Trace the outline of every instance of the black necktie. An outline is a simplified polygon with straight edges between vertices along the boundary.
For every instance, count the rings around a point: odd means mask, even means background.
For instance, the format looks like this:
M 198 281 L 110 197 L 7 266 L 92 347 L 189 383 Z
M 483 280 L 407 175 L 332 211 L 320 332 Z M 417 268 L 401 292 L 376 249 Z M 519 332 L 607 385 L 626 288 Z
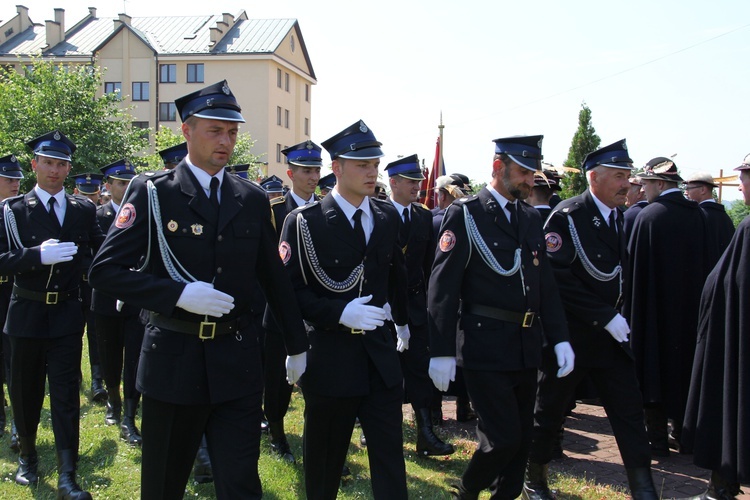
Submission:
M 212 177 L 210 183 L 210 194 L 209 199 L 212 205 L 218 212 L 219 208 L 218 192 L 219 186 L 219 179 L 216 177 Z
M 517 208 L 515 203 L 506 203 L 505 208 L 509 211 L 510 215 L 510 223 L 512 227 L 517 235 L 518 229 L 518 225 Z
M 354 214 L 352 218 L 354 222 L 354 230 L 358 238 L 363 249 L 366 248 L 366 239 L 364 229 L 361 221 L 361 217 L 363 212 L 362 209 L 357 209 Z
M 406 245 L 410 232 L 410 224 L 409 209 L 404 207 L 403 214 L 403 220 L 401 225 L 399 235 L 401 245 Z
M 49 214 L 54 224 L 57 228 L 61 228 L 60 222 L 55 209 L 56 199 L 53 197 L 51 197 L 48 202 L 48 207 Z

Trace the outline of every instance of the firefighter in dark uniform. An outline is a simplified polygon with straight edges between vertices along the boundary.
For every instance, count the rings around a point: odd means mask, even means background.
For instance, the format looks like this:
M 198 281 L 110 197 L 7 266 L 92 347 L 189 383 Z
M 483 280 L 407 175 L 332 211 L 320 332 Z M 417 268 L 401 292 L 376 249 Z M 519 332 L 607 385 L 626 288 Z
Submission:
M 648 201 L 645 196 L 641 178 L 637 175 L 631 175 L 629 182 L 630 186 L 626 198 L 625 205 L 627 208 L 623 216 L 623 228 L 625 233 L 626 241 L 628 240 L 637 216 L 644 207 L 648 205 Z
M 538 368 L 541 364 L 543 339 L 554 348 L 559 368 L 557 376 L 562 377 L 573 371 L 574 363 L 563 308 L 545 250 L 542 223 L 538 212 L 521 200 L 528 197 L 534 181 L 534 173 L 541 168 L 541 136 L 518 136 L 496 140 L 491 182 L 477 194 L 454 201 L 445 214 L 428 289 L 430 348 L 430 376 L 438 389 L 445 390 L 454 378 L 456 365 L 462 366 L 467 389 L 478 418 L 478 446 L 454 494 L 457 498 L 476 499 L 482 490 L 490 488 L 494 498 L 516 498 L 523 490 L 523 478 L 531 437 Z
M 421 182 L 424 178 L 417 155 L 411 155 L 388 164 L 385 169 L 388 174 L 391 191 L 390 200 L 400 215 L 399 242 L 403 252 L 408 274 L 408 309 L 410 338 L 397 338 L 406 392 L 415 414 L 418 429 L 416 448 L 419 456 L 435 456 L 452 454 L 455 450 L 451 445 L 442 441 L 433 431 L 430 408 L 434 388 L 428 374 L 429 358 L 429 342 L 427 330 L 427 304 L 426 289 L 434 256 L 434 245 L 432 213 L 417 201 Z
M 217 498 L 261 498 L 262 490 L 257 468 L 260 434 L 262 378 L 258 332 L 252 319 L 253 289 L 259 281 L 271 306 L 284 327 L 289 352 L 303 356 L 308 345 L 297 305 L 287 299 L 294 292 L 278 255 L 268 201 L 259 186 L 225 173 L 225 166 L 234 149 L 239 123 L 244 121 L 236 100 L 225 80 L 175 100 L 183 122 L 182 132 L 188 143 L 188 155 L 172 170 L 134 177 L 101 251 L 95 257 L 90 274 L 92 287 L 132 305 L 151 311 L 141 350 L 136 386 L 142 395 L 142 447 L 141 494 L 143 499 L 181 499 L 202 437 L 206 434 Z
M 555 172 L 551 170 L 545 170 L 536 174 L 534 180 L 534 186 L 528 199 L 528 203 L 534 207 L 540 214 L 543 223 L 547 220 L 552 210 L 550 204 L 551 196 L 562 189 L 556 179 Z
M 632 163 L 624 139 L 587 154 L 583 164 L 589 183 L 589 189 L 579 196 L 564 200 L 555 208 L 545 226 L 547 251 L 565 309 L 572 345 L 576 355 L 575 369 L 569 377 L 556 378 L 557 369 L 551 349 L 546 349 L 540 374 L 532 442 L 523 497 L 533 499 L 554 499 L 547 483 L 547 464 L 552 458 L 552 448 L 577 386 L 589 375 L 605 408 L 622 456 L 633 497 L 639 499 L 657 499 L 650 471 L 651 453 L 644 423 L 643 403 L 635 373 L 634 360 L 628 344 L 629 325 L 620 313 L 627 276 L 626 240 L 622 226 L 623 214 L 619 207 L 625 203 Z
M 23 174 L 21 166 L 14 153 L 0 158 L 0 201 L 17 196 L 19 192 L 20 183 L 23 178 Z M 0 370 L 0 436 L 4 435 L 6 424 L 6 417 L 5 406 L 7 402 L 2 384 L 5 383 L 10 385 L 9 373 L 10 369 L 10 348 L 7 335 L 2 335 L 2 342 L 1 346 L 3 366 Z M 0 316 L 4 325 L 7 314 L 7 309 L 10 301 L 13 283 L 12 275 L 0 276 Z M 11 419 L 11 448 L 18 453 L 17 434 L 14 423 Z
M 4 331 L 9 337 L 11 349 L 11 376 L 10 395 L 21 448 L 16 482 L 23 485 L 38 484 L 38 458 L 36 450 L 36 438 L 45 392 L 45 374 L 49 385 L 51 413 L 58 465 L 58 498 L 92 498 L 76 484 L 75 474 L 78 460 L 80 406 L 79 384 L 84 318 L 79 299 L 83 260 L 89 252 L 98 250 L 104 238 L 96 219 L 96 207 L 87 199 L 77 195 L 66 195 L 63 184 L 71 168 L 71 158 L 76 146 L 60 131 L 54 131 L 27 142 L 34 153 L 32 168 L 38 178 L 35 188 L 25 195 L 5 200 L 2 209 L 0 248 L 0 275 L 16 275 Z
M 321 177 L 318 183 L 318 187 L 320 191 L 320 198 L 325 197 L 333 188 L 336 184 L 336 176 L 332 173 L 325 176 Z
M 108 394 L 103 381 L 96 331 L 96 327 L 91 310 L 92 290 L 88 283 L 88 271 L 93 259 L 93 254 L 84 255 L 81 289 L 81 303 L 84 314 L 86 326 L 86 339 L 88 343 L 88 352 L 91 376 L 91 388 L 90 397 L 92 401 L 100 403 L 107 401 Z M 97 173 L 83 173 L 71 176 L 75 184 L 74 193 L 88 198 L 94 205 L 99 206 L 100 191 L 104 175 Z
M 142 441 L 140 433 L 135 423 L 135 417 L 140 395 L 135 386 L 135 378 L 144 330 L 139 318 L 140 308 L 118 302 L 116 298 L 94 289 L 92 296 L 92 306 L 103 373 L 109 396 L 105 418 L 106 425 L 120 425 L 120 437 L 132 446 L 140 446 Z M 100 169 L 106 180 L 106 187 L 113 197 L 110 201 L 97 208 L 97 218 L 103 232 L 107 233 L 112 225 L 120 208 L 125 191 L 136 172 L 134 167 L 127 159 L 121 159 Z M 124 416 L 121 420 L 123 409 L 123 399 L 120 394 L 121 381 L 123 386 L 124 404 Z
M 164 164 L 164 169 L 169 170 L 174 169 L 182 160 L 187 154 L 187 145 L 186 141 L 181 143 L 161 150 L 158 153 L 161 157 Z
M 407 335 L 406 284 L 402 250 L 398 244 L 399 215 L 391 203 L 372 198 L 377 178 L 381 144 L 364 122 L 359 121 L 323 143 L 333 159 L 332 167 L 337 179 L 336 187 L 321 201 L 294 210 L 285 219 L 279 251 L 290 273 L 307 326 L 310 346 L 307 370 L 299 381 L 305 398 L 304 459 L 306 496 L 310 500 L 333 499 L 337 494 L 341 475 L 356 417 L 367 437 L 373 494 L 376 499 L 406 499 L 407 493 L 403 450 L 402 419 L 403 381 L 396 345 L 385 323 L 385 302 L 391 303 L 393 317 L 402 336 Z
M 265 356 L 264 365 L 265 379 L 264 402 L 264 412 L 267 419 L 272 451 L 278 456 L 291 463 L 296 462 L 284 431 L 284 418 L 289 407 L 293 386 L 287 383 L 285 369 L 286 353 L 281 332 L 268 307 L 264 320 L 265 337 L 264 348 Z M 280 240 L 284 220 L 289 213 L 296 208 L 318 200 L 315 192 L 320 176 L 320 170 L 322 166 L 321 147 L 309 140 L 282 150 L 287 159 L 289 166 L 287 173 L 292 183 L 292 189 L 285 195 L 271 200 L 272 220 Z

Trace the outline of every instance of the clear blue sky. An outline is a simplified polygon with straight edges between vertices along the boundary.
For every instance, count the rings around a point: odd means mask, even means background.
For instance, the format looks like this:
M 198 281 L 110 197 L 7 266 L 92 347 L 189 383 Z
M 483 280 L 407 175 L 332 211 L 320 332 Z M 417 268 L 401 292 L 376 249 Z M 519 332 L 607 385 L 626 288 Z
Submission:
M 654 157 L 674 155 L 683 176 L 695 171 L 730 172 L 750 150 L 750 4 L 747 0 L 683 1 L 513 1 L 383 0 L 376 2 L 317 0 L 276 0 L 269 2 L 226 0 L 211 3 L 182 0 L 179 11 L 169 10 L 174 2 L 67 0 L 33 0 L 24 2 L 34 22 L 52 19 L 55 6 L 65 8 L 68 27 L 86 15 L 88 5 L 97 7 L 99 16 L 114 16 L 123 10 L 133 16 L 216 14 L 245 10 L 250 18 L 298 18 L 319 83 L 313 90 L 312 140 L 319 143 L 361 117 L 373 130 L 387 154 L 382 166 L 399 156 L 416 153 L 432 165 L 441 110 L 444 119 L 445 161 L 448 172 L 462 172 L 481 182 L 489 178 L 494 138 L 520 134 L 544 134 L 544 160 L 557 165 L 566 158 L 582 101 L 593 111 L 593 124 L 604 145 L 626 137 L 637 167 Z M 11 1 L 0 7 L 0 19 L 8 19 L 16 12 Z M 724 199 L 738 199 L 736 188 L 727 188 Z

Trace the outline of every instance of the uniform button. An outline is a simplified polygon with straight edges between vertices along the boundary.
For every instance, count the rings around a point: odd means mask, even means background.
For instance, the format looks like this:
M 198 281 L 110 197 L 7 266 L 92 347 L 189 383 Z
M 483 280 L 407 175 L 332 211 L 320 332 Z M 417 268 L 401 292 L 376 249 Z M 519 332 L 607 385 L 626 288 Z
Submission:
M 59 285 L 55 285 L 54 288 L 55 289 L 57 289 L 55 290 L 59 289 Z
M 223 236 L 221 235 L 219 235 L 217 239 L 219 242 L 223 241 Z
M 367 259 L 366 255 L 363 259 L 363 262 L 367 260 Z
M 222 269 L 221 267 L 218 267 L 216 271 L 218 273 L 216 274 L 221 274 L 223 270 Z
M 594 321 L 593 324 L 593 326 L 597 326 L 598 325 L 598 321 Z
M 523 268 L 521 269 L 525 269 L 525 265 L 520 266 Z
M 526 291 L 530 291 L 530 286 L 526 286 Z
M 34 240 L 36 239 L 36 236 L 32 235 L 31 239 Z
M 335 264 L 338 264 L 339 262 L 338 258 L 337 260 L 336 258 L 334 261 Z
M 33 265 L 31 269 L 32 271 L 36 269 L 35 265 L 34 267 Z
M 597 254 L 597 258 L 601 258 L 601 254 Z
M 155 343 L 151 345 L 151 347 L 152 349 L 156 349 L 157 345 Z
M 183 233 L 187 233 L 187 229 L 185 228 L 183 228 L 182 231 Z
M 57 275 L 58 274 L 60 273 L 60 269 L 58 269 L 55 271 Z
M 496 242 L 493 243 L 494 246 L 498 246 L 498 243 Z
M 477 327 L 481 327 L 482 325 L 480 321 L 478 324 L 477 322 Z
M 367 284 L 368 282 L 368 281 L 366 278 L 364 281 L 364 284 Z

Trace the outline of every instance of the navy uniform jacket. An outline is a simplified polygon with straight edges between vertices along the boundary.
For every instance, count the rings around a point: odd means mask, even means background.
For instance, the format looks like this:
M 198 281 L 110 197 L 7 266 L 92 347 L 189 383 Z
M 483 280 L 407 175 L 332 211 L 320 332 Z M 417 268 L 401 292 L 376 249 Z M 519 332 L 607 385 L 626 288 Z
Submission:
M 402 383 L 402 375 L 396 347 L 389 329 L 384 325 L 364 334 L 353 334 L 339 322 L 343 310 L 350 301 L 361 296 L 373 295 L 369 305 L 381 307 L 389 301 L 396 324 L 403 325 L 407 323 L 405 270 L 402 251 L 398 244 L 399 215 L 390 202 L 369 198 L 369 204 L 375 224 L 364 254 L 351 224 L 332 196 L 328 195 L 320 201 L 294 210 L 286 218 L 282 232 L 280 251 L 291 277 L 302 313 L 309 326 L 309 348 L 306 371 L 298 382 L 302 388 L 322 396 L 335 397 L 360 397 L 370 393 L 370 362 L 389 388 Z M 321 285 L 312 270 L 310 263 L 298 240 L 298 220 L 301 216 L 308 223 L 311 238 L 320 266 L 333 281 L 344 281 L 360 263 L 364 263 L 364 274 L 361 284 L 346 292 L 334 292 Z
M 13 275 L 16 285 L 23 289 L 38 292 L 65 292 L 78 289 L 84 272 L 83 265 L 86 255 L 98 249 L 104 238 L 95 216 L 95 205 L 86 198 L 78 195 L 66 195 L 66 213 L 61 230 L 56 228 L 45 206 L 40 202 L 33 190 L 24 195 L 6 199 L 0 207 L 0 275 Z M 55 305 L 48 305 L 43 302 L 20 297 L 12 294 L 4 331 L 9 335 L 21 337 L 52 338 L 75 334 L 80 336 L 84 329 L 84 319 L 80 301 L 75 299 L 61 301 Z M 51 266 L 41 264 L 40 244 L 52 237 L 63 242 L 75 242 L 79 249 L 71 261 L 59 263 Z M 6 202 L 13 212 L 23 248 L 11 250 L 6 235 L 6 221 L 3 208 Z
M 411 203 L 410 208 L 410 218 L 411 222 L 408 240 L 401 243 L 408 275 L 408 309 L 409 323 L 416 326 L 422 326 L 427 324 L 427 301 L 426 290 L 433 260 L 435 248 L 434 243 L 432 213 L 422 205 L 418 203 Z
M 295 303 L 289 300 L 293 292 L 290 282 L 279 258 L 266 194 L 259 186 L 231 175 L 223 175 L 218 219 L 206 195 L 183 160 L 174 170 L 138 176 L 132 180 L 117 221 L 94 260 L 90 274 L 91 284 L 96 289 L 133 305 L 179 320 L 200 323 L 205 318 L 175 307 L 185 285 L 173 280 L 165 270 L 154 230 L 148 247 L 148 228 L 156 226 L 148 217 L 146 181 L 152 180 L 157 189 L 165 238 L 176 258 L 196 280 L 213 283 L 215 288 L 234 297 L 234 309 L 217 321 L 222 322 L 237 319 L 247 322 L 254 313 L 254 288 L 260 281 L 269 303 L 285 326 L 287 350 L 292 354 L 304 352 L 307 346 L 301 317 Z M 149 397 L 176 404 L 214 404 L 249 395 L 262 390 L 262 374 L 257 332 L 252 322 L 237 335 L 225 335 L 204 341 L 195 336 L 147 325 L 138 371 L 137 389 Z M 148 267 L 142 272 L 133 272 L 149 250 L 151 254 Z M 130 217 L 123 213 L 126 206 Z
M 569 340 L 564 312 L 550 264 L 545 251 L 545 242 L 539 213 L 528 204 L 518 203 L 519 235 L 515 235 L 502 208 L 487 188 L 483 188 L 478 194 L 455 201 L 447 208 L 428 288 L 430 351 L 432 357 L 456 356 L 458 365 L 475 370 L 511 371 L 540 367 L 542 357 L 542 331 L 551 345 Z M 463 209 L 468 208 L 485 243 L 498 263 L 506 270 L 512 268 L 515 250 L 521 248 L 523 284 L 520 271 L 509 277 L 504 277 L 494 272 L 485 262 L 475 246 L 470 247 Z M 472 303 L 518 313 L 533 312 L 537 314 L 531 327 L 523 328 L 519 324 L 467 313 L 465 308 Z M 456 335 L 460 307 L 464 309 L 461 315 L 461 331 Z
M 637 216 L 640 212 L 644 208 L 648 205 L 648 201 L 642 200 L 627 209 L 624 214 L 624 223 L 623 225 L 626 237 L 626 241 L 629 240 L 630 235 Z
M 131 305 L 125 304 L 119 313 L 116 308 L 116 298 L 94 289 L 92 291 L 91 310 L 99 314 L 107 316 L 129 316 L 139 314 L 140 309 Z M 97 207 L 96 214 L 98 222 L 104 234 L 107 234 L 117 214 L 110 200 L 105 204 Z
M 586 271 L 572 241 L 568 217 L 572 219 L 586 257 L 599 271 L 610 274 L 617 265 L 626 265 L 626 243 L 621 223 L 623 214 L 618 207 L 619 232 L 615 235 L 610 229 L 597 206 L 591 193 L 587 190 L 583 194 L 563 201 L 557 205 L 545 227 L 547 251 L 565 309 L 573 348 L 575 352 L 577 366 L 588 367 L 609 366 L 615 354 L 621 347 L 604 328 L 618 313 L 622 301 L 621 292 L 625 292 L 625 284 L 620 288 L 620 280 L 628 276 L 627 267 L 610 281 L 599 281 Z
M 706 220 L 707 239 L 708 247 L 709 270 L 712 269 L 721 256 L 731 240 L 735 230 L 733 222 L 726 212 L 724 205 L 713 201 L 705 201 L 698 204 Z

